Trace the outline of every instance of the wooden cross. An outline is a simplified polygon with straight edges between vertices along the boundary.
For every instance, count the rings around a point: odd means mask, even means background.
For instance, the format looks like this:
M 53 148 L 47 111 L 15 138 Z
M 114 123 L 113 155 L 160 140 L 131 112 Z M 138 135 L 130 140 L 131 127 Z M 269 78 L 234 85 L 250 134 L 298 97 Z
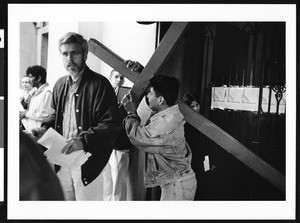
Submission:
M 165 35 L 160 44 L 141 73 L 131 72 L 129 68 L 124 64 L 124 60 L 95 39 L 89 39 L 89 51 L 133 82 L 134 84 L 131 90 L 132 94 L 137 98 L 141 99 L 144 91 L 148 85 L 149 81 L 153 76 L 158 74 L 182 36 L 188 25 L 188 23 L 182 22 L 173 22 L 171 26 Z M 219 145 L 224 149 L 242 162 L 258 174 L 267 180 L 283 192 L 285 192 L 285 177 L 233 137 L 202 115 L 196 112 L 180 100 L 176 101 L 187 122 L 189 123 L 202 133 Z

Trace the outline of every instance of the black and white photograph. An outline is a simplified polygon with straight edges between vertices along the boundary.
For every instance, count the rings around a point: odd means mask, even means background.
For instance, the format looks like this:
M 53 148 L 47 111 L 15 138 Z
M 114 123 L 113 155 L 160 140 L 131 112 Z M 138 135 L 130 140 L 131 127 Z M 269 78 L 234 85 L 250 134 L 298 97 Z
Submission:
M 7 176 L 2 186 L 6 219 L 81 220 L 156 220 L 161 219 L 180 220 L 259 220 L 294 220 L 296 216 L 296 4 L 7 4 L 7 67 L 7 94 L 2 99 L 7 101 L 6 130 L 6 153 L 2 160 L 7 162 L 0 174 Z

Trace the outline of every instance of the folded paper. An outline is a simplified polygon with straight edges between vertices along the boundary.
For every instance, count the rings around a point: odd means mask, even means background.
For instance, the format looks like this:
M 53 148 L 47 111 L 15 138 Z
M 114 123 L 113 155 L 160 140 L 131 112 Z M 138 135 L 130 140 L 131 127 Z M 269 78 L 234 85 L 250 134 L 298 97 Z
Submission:
M 45 133 L 37 142 L 47 148 L 48 150 L 45 151 L 44 154 L 47 158 L 47 160 L 51 163 L 70 168 L 77 166 L 81 166 L 88 158 L 91 154 L 86 152 L 82 150 L 73 152 L 69 154 L 62 153 L 62 150 L 67 143 L 67 139 L 66 139 L 52 128 L 49 128 Z

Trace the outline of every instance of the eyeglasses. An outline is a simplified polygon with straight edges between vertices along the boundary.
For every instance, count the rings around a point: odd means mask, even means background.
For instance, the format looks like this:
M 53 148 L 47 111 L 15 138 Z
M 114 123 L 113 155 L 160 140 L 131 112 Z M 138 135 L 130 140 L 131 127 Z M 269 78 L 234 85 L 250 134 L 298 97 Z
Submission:
M 71 52 L 63 52 L 60 54 L 64 57 L 68 57 L 69 56 L 73 58 L 76 58 L 82 55 L 80 54 L 83 52 L 79 51 L 73 51 Z

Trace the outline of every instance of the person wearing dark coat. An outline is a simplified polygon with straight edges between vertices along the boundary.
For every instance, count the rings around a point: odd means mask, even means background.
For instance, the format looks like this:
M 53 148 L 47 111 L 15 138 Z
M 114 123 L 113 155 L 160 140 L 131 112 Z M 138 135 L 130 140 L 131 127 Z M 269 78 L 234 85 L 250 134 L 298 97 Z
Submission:
M 26 201 L 33 200 L 37 201 L 41 200 L 45 201 L 58 200 L 64 200 L 62 188 L 56 175 L 43 154 L 43 152 L 38 145 L 30 136 L 26 134 L 22 131 L 20 131 L 20 197 L 19 195 L 21 201 Z
M 62 153 L 70 154 L 76 151 L 84 151 L 89 157 L 77 166 L 71 168 L 59 166 L 56 170 L 58 171 L 57 175 L 62 186 L 66 200 L 101 200 L 102 195 L 99 191 L 101 181 L 99 176 L 109 159 L 112 150 L 112 146 L 119 135 L 121 130 L 121 122 L 116 95 L 110 83 L 107 78 L 91 70 L 86 64 L 88 49 L 87 41 L 80 34 L 69 32 L 62 36 L 59 41 L 59 49 L 63 62 L 65 68 L 68 74 L 60 78 L 56 83 L 53 89 L 53 95 L 52 106 L 55 112 L 49 121 L 44 123 L 46 127 L 52 127 L 59 133 L 67 139 L 67 145 L 62 149 Z

